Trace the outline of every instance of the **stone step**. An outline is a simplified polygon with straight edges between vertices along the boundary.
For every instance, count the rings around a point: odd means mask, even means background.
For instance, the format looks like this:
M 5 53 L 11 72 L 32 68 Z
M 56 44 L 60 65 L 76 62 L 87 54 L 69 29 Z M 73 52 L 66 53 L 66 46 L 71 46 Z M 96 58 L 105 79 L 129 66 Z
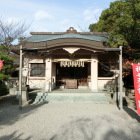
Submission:
M 109 100 L 105 94 L 103 93 L 49 93 L 39 92 L 37 95 L 36 100 L 35 98 L 35 103 L 51 102 L 52 103 L 96 103 L 105 104 L 109 104 Z

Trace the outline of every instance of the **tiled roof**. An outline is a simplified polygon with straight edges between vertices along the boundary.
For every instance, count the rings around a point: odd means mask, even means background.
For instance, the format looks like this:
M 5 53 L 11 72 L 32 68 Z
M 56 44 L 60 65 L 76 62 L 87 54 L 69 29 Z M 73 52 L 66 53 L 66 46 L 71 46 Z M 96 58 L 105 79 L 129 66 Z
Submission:
M 101 42 L 106 42 L 108 39 L 108 37 L 104 36 L 98 36 L 90 34 L 80 35 L 82 34 L 50 34 L 46 35 L 46 34 L 43 35 L 39 34 L 35 34 L 37 35 L 33 35 L 27 39 L 27 42 L 42 42 L 52 40 L 58 39 L 73 38 L 83 39 L 96 41 Z

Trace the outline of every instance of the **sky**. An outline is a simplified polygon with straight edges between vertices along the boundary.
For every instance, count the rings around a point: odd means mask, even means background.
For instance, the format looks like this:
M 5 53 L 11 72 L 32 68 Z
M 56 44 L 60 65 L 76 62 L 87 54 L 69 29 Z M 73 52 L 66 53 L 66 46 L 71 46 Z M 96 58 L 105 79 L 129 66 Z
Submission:
M 97 22 L 101 13 L 104 9 L 109 8 L 110 2 L 114 2 L 116 0 L 0 0 L 0 17 L 8 21 L 8 22 L 12 21 L 16 22 L 17 21 L 25 21 L 26 25 L 30 25 L 28 32 L 65 32 L 69 27 L 73 27 L 78 31 L 89 31 L 88 27 L 89 27 L 90 24 L 95 23 Z

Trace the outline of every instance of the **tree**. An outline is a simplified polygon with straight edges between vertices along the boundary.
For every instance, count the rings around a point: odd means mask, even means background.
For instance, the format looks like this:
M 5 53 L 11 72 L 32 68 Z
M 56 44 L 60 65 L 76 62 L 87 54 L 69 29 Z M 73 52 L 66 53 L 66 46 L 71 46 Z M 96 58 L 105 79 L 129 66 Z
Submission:
M 110 4 L 109 8 L 108 8 L 103 11 L 102 12 L 98 22 L 94 24 L 90 24 L 89 29 L 93 32 L 108 32 L 109 34 L 108 45 L 114 47 L 118 47 L 118 45 L 123 45 L 123 79 L 126 86 L 132 86 L 133 84 L 132 67 L 132 63 L 135 63 L 140 62 L 140 15 L 140 0 L 117 0 L 117 1 L 110 3 Z
M 4 50 L 5 49 L 8 55 L 11 51 L 12 53 L 12 42 L 21 37 L 29 27 L 29 25 L 26 25 L 25 22 L 22 21 L 16 22 L 13 21 L 9 22 L 5 20 L 4 21 L 1 17 L 0 22 L 0 40 L 1 48 L 2 46 Z
M 110 7 L 104 10 L 101 15 L 98 22 L 94 24 L 90 24 L 89 29 L 93 32 L 97 31 L 104 32 L 108 32 L 109 34 L 109 39 L 108 44 L 115 47 L 121 44 L 126 46 L 130 46 L 133 48 L 139 48 L 140 46 L 140 0 L 117 0 L 119 1 L 112 2 L 110 5 Z
M 4 64 L 1 71 L 0 72 L 0 96 L 6 94 L 8 91 L 8 87 L 5 83 L 4 81 L 6 81 L 11 75 L 14 69 L 13 59 L 8 56 L 2 55 L 0 55 L 0 60 L 4 60 Z
M 0 45 L 0 55 L 5 54 L 8 52 L 4 49 L 4 47 Z
M 13 59 L 8 56 L 2 55 L 0 55 L 0 60 L 4 60 L 4 64 L 1 71 L 0 72 L 0 80 L 7 80 L 11 75 L 14 70 L 14 69 L 13 65 L 14 67 L 13 60 Z

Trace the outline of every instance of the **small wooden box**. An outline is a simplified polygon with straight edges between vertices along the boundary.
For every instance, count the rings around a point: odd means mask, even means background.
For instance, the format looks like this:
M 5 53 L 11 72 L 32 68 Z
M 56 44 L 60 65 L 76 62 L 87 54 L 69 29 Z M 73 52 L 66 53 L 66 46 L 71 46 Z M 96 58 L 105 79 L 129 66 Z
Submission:
M 66 83 L 65 88 L 70 89 L 76 89 L 77 87 L 77 80 L 75 79 L 69 79 L 65 81 L 67 82 Z

